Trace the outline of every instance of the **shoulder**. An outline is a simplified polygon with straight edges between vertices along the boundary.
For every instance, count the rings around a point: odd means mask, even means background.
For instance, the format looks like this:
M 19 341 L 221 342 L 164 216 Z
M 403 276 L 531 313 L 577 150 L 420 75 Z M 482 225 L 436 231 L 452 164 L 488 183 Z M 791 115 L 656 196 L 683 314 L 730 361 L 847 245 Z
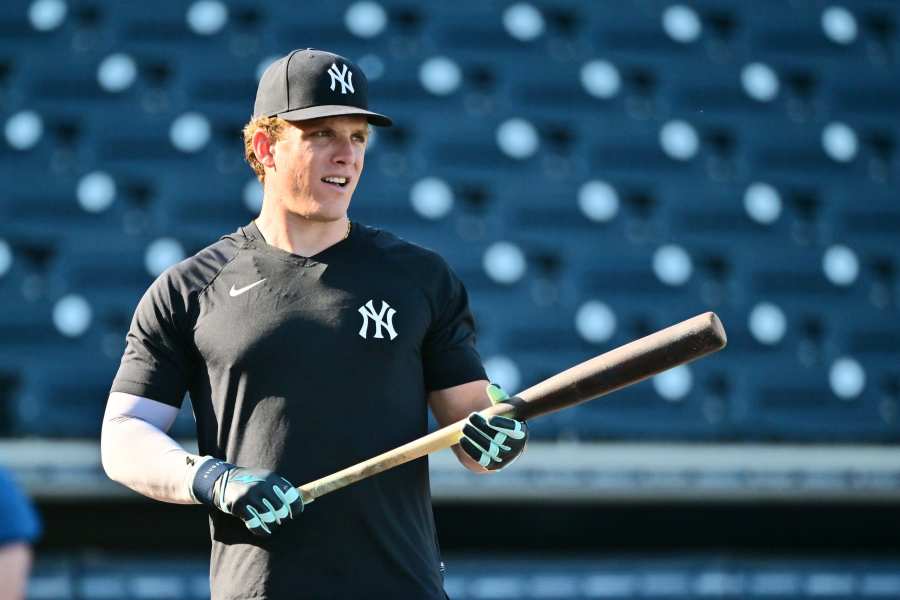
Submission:
M 5 469 L 0 468 L 0 498 L 5 499 L 19 496 L 19 492 L 17 487 L 8 473 Z
M 464 285 L 445 259 L 436 251 L 412 242 L 394 234 L 374 227 L 364 226 L 370 243 L 376 250 L 372 254 L 380 257 L 398 272 L 403 274 L 409 286 L 420 290 L 432 308 L 433 314 L 437 315 L 447 303 L 466 295 Z
M 138 311 L 154 313 L 159 312 L 176 315 L 197 314 L 199 298 L 229 262 L 233 260 L 244 246 L 247 240 L 240 228 L 236 232 L 223 236 L 217 241 L 203 248 L 191 256 L 169 267 L 158 276 L 147 289 L 138 307 Z
M 449 272 L 450 268 L 446 260 L 439 254 L 433 250 L 405 239 L 389 231 L 366 225 L 361 225 L 365 235 L 366 242 L 372 245 L 381 257 L 398 264 L 415 275 L 419 279 L 427 280 L 437 276 L 442 276 Z
M 0 545 L 6 542 L 17 541 L 30 541 L 36 538 L 40 532 L 40 523 L 36 514 L 29 501 L 4 469 L 0 469 Z
M 218 240 L 165 270 L 156 280 L 152 286 L 167 289 L 171 292 L 175 292 L 184 297 L 202 293 L 215 279 L 227 264 L 235 258 L 248 239 L 243 232 L 243 227 L 236 231 L 223 236 Z

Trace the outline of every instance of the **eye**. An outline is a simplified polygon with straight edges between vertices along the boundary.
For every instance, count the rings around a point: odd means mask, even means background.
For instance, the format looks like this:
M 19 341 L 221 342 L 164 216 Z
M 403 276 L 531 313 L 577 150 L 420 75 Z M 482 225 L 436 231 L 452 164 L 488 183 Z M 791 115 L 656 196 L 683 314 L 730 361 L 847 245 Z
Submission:
M 360 143 L 365 143 L 367 138 L 364 135 L 360 134 L 355 134 L 352 136 L 354 140 Z
M 333 133 L 329 130 L 317 130 L 319 131 L 315 131 L 312 135 L 315 137 L 328 137 Z

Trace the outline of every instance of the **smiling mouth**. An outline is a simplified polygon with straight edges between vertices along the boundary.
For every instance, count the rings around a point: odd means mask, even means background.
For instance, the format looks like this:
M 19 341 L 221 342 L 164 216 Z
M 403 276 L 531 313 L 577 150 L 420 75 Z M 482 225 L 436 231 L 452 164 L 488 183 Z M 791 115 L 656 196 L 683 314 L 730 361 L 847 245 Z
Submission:
M 349 178 L 345 177 L 333 176 L 321 177 L 321 181 L 327 184 L 337 187 L 344 188 L 349 182 Z

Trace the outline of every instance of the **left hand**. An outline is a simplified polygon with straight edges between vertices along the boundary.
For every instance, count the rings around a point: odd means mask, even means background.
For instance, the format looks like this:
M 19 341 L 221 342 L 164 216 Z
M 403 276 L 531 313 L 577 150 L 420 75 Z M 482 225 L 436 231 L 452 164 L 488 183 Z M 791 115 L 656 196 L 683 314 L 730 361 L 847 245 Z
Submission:
M 460 447 L 474 460 L 487 470 L 497 470 L 507 466 L 523 452 L 527 441 L 528 431 L 526 423 L 502 416 L 494 416 L 487 420 L 478 413 L 473 411 L 469 416 L 466 424 L 463 428 L 463 436 L 460 440 Z M 487 393 L 493 405 L 510 397 L 498 386 L 491 384 L 487 387 Z

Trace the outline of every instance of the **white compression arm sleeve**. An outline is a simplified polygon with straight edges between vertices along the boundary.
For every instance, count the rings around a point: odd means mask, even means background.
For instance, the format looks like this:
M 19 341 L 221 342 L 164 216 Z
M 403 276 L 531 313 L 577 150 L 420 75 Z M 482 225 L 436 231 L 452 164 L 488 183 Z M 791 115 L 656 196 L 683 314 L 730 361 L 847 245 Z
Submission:
M 103 468 L 111 479 L 153 499 L 180 504 L 198 504 L 191 491 L 194 476 L 205 458 L 188 452 L 167 434 L 178 413 L 178 408 L 145 398 L 113 391 L 109 397 L 102 425 L 101 442 L 101 457 Z

